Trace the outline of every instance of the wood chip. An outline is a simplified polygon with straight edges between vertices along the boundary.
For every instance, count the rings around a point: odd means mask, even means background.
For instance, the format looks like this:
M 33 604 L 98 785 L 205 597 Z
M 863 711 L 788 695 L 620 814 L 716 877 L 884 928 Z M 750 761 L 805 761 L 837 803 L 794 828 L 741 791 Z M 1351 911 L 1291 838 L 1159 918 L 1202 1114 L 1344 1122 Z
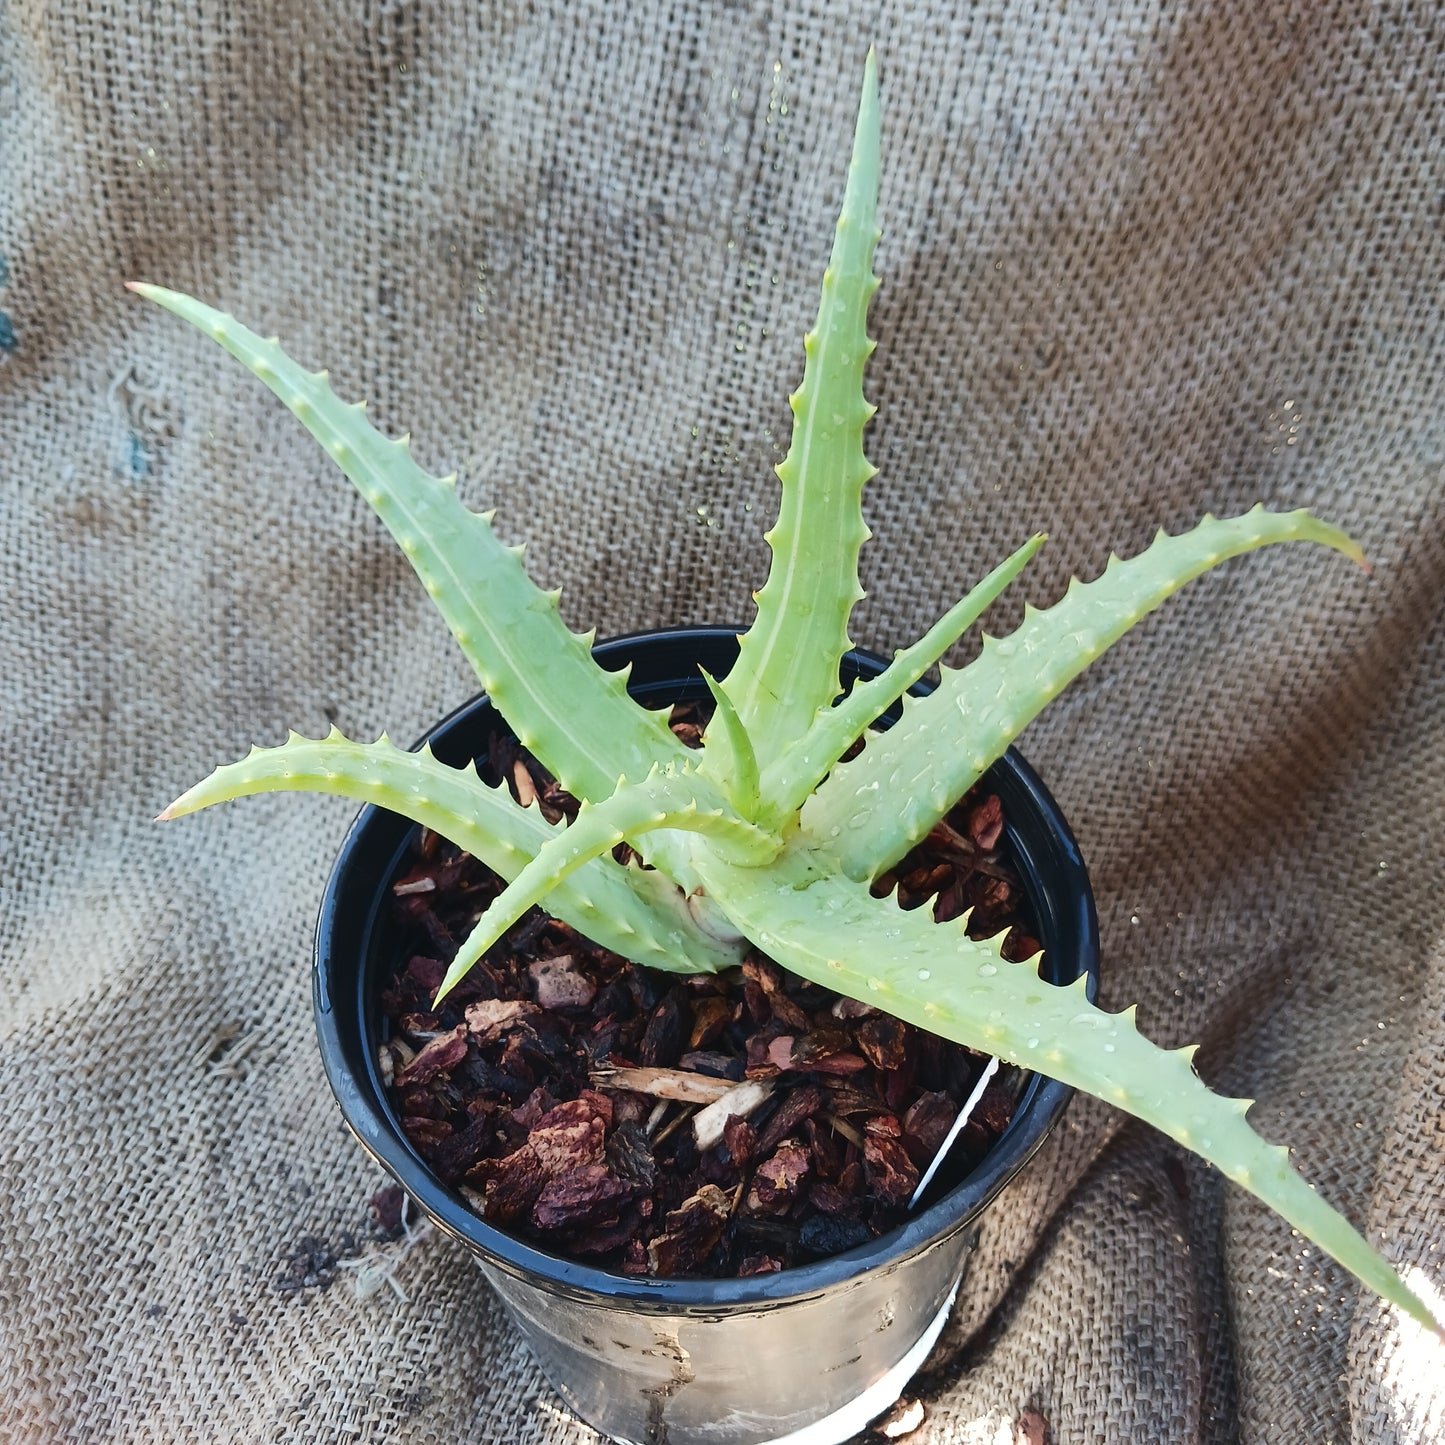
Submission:
M 886 1440 L 897 1440 L 914 1432 L 924 1423 L 925 1411 L 922 1401 L 905 1397 L 901 1399 L 879 1420 L 872 1427 L 872 1431 Z
M 679 1069 L 659 1067 L 639 1067 L 592 1071 L 590 1076 L 594 1085 L 599 1088 L 632 1090 L 658 1098 L 702 1105 L 708 1105 L 721 1098 L 735 1087 L 733 1082 Z
M 529 807 L 536 802 L 538 795 L 530 772 L 524 760 L 517 758 L 513 765 L 513 778 L 519 802 L 524 807 Z
M 726 1125 L 732 1117 L 746 1118 L 768 1098 L 772 1091 L 772 1083 L 765 1081 L 750 1080 L 733 1086 L 726 1081 L 716 1081 L 726 1085 L 726 1091 L 698 1112 L 693 1119 L 694 1134 L 698 1149 L 704 1152 L 714 1147 L 722 1141 Z

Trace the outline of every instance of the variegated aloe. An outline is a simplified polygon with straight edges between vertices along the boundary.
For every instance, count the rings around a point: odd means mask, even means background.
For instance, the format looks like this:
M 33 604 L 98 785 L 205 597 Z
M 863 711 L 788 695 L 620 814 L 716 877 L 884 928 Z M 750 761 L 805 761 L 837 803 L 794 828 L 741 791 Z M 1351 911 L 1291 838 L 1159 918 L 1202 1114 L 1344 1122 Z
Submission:
M 864 454 L 867 307 L 874 291 L 879 135 L 876 69 L 870 54 L 844 200 L 798 392 L 776 526 L 768 534 L 772 566 L 731 674 L 707 681 L 717 705 L 701 752 L 684 749 L 660 717 L 630 700 L 624 675 L 603 670 L 560 618 L 557 593 L 539 590 L 490 523 L 412 460 L 406 438 L 391 440 L 284 353 L 227 316 L 173 291 L 134 286 L 214 338 L 280 397 L 350 479 L 400 544 L 484 686 L 519 738 L 583 804 L 571 827 L 554 826 L 478 776 L 388 743 L 298 737 L 219 769 L 160 815 L 171 819 L 238 796 L 281 789 L 331 793 L 389 808 L 445 836 L 510 880 L 453 961 L 440 992 L 448 991 L 527 908 L 538 902 L 607 948 L 653 968 L 695 973 L 734 965 L 746 939 L 798 974 L 963 1044 L 1084 1089 L 1147 1121 L 1219 1167 L 1390 1301 L 1434 1329 L 1429 1311 L 1375 1250 L 1291 1168 L 1287 1149 L 1264 1142 L 1245 1122 L 1249 1101 L 1215 1096 L 1194 1073 L 1191 1047 L 1164 1052 L 1136 1032 L 1133 1007 L 1114 1015 L 1090 1005 L 1081 987 L 1045 984 L 1036 965 L 1005 962 L 999 944 L 871 895 L 868 884 L 921 840 L 1032 719 L 1082 669 L 1185 582 L 1226 559 L 1275 541 L 1312 540 L 1364 562 L 1350 538 L 1301 511 L 1209 518 L 1080 584 L 1004 638 L 985 637 L 980 656 L 923 698 L 905 698 L 901 719 L 845 764 L 838 757 L 927 671 L 1022 570 L 1043 539 L 1032 537 L 879 675 L 839 698 L 839 664 L 858 587 L 862 487 L 874 471 Z M 609 855 L 624 840 L 653 867 L 623 867 Z

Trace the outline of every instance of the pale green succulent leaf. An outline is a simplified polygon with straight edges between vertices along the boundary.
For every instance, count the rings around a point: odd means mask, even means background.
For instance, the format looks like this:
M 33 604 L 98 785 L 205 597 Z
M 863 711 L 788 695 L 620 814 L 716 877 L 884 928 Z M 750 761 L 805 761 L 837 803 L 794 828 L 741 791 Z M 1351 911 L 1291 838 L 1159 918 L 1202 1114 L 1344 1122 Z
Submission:
M 1193 1049 L 1164 1051 L 1137 1033 L 1133 1009 L 1110 1015 L 1087 1001 L 1082 983 L 1064 988 L 1041 980 L 1036 964 L 1008 962 L 999 952 L 999 940 L 972 941 L 959 921 L 937 925 L 926 907 L 905 912 L 890 898 L 874 898 L 864 886 L 830 872 L 832 861 L 793 845 L 765 872 L 710 859 L 702 868 L 707 887 L 742 933 L 786 968 L 815 983 L 836 990 L 953 1041 L 1084 1090 L 1140 1118 L 1218 1167 L 1378 1293 L 1432 1329 L 1439 1329 L 1425 1305 L 1348 1221 L 1314 1192 L 1290 1164 L 1287 1149 L 1264 1142 L 1245 1121 L 1247 1102 L 1215 1095 L 1192 1068 Z
M 401 547 L 493 701 L 523 743 L 579 798 L 606 797 L 621 774 L 641 776 L 656 762 L 679 762 L 684 749 L 659 717 L 639 707 L 626 693 L 626 674 L 606 672 L 592 658 L 589 639 L 570 633 L 560 617 L 556 592 L 544 592 L 526 575 L 518 551 L 498 541 L 488 518 L 465 507 L 451 482 L 428 475 L 411 457 L 407 438 L 390 440 L 367 422 L 362 405 L 345 405 L 332 393 L 324 373 L 309 373 L 289 358 L 274 340 L 264 340 L 232 318 L 189 297 L 157 287 L 137 284 L 131 288 L 198 327 L 251 370 L 294 414 L 353 483 Z
M 857 880 L 876 877 L 920 841 L 1024 729 L 1086 666 L 1188 581 L 1229 558 L 1272 543 L 1307 539 L 1335 549 L 1363 564 L 1361 550 L 1348 536 L 1305 512 L 1273 513 L 1257 507 L 1234 519 L 1205 518 L 1196 528 L 1175 537 L 1161 532 L 1144 552 L 1126 561 L 1112 557 L 1100 577 L 1086 584 L 1073 579 L 1060 602 L 1045 611 L 1029 609 L 1022 624 L 1005 639 L 986 638 L 980 656 L 960 671 L 946 673 L 939 687 L 925 698 L 906 698 L 899 722 L 871 739 L 859 757 L 836 768 L 802 809 L 804 830 L 821 846 L 835 854 L 844 872 Z
M 767 769 L 760 788 L 770 823 L 798 810 L 847 748 L 889 707 L 922 677 L 1016 578 L 1046 539 L 1038 533 L 994 569 L 914 644 L 898 652 L 883 673 L 857 684 L 834 706 L 820 710 L 808 732 Z
M 863 367 L 874 346 L 866 332 L 866 312 L 878 284 L 871 267 L 878 231 L 879 117 L 876 61 L 870 51 L 844 200 L 814 328 L 806 337 L 803 384 L 790 400 L 794 422 L 789 452 L 777 469 L 782 486 L 779 517 L 767 536 L 772 556 L 768 579 L 757 597 L 757 611 L 725 684 L 764 768 L 807 730 L 816 712 L 837 696 L 839 660 L 850 646 L 846 623 L 859 597 L 858 552 L 868 533 L 862 517 L 861 491 L 874 470 L 863 453 L 863 429 L 875 411 L 863 394 Z
M 330 794 L 386 808 L 440 834 L 508 880 L 518 877 L 532 858 L 570 830 L 548 823 L 536 807 L 522 808 L 505 787 L 490 788 L 473 769 L 461 770 L 439 762 L 429 751 L 407 752 L 383 738 L 372 744 L 350 741 L 334 728 L 326 739 L 312 740 L 293 734 L 286 744 L 271 749 L 254 748 L 248 757 L 220 768 L 182 795 L 160 815 L 163 820 L 180 817 L 217 803 L 254 794 L 288 791 Z M 666 969 L 711 972 L 735 965 L 742 958 L 738 946 L 700 927 L 681 892 L 659 872 L 622 868 L 608 862 L 579 870 L 552 892 L 548 909 L 598 944 L 642 964 Z
M 751 740 L 724 687 L 706 669 L 698 668 L 715 702 L 715 710 L 705 732 L 701 773 L 724 788 L 741 817 L 756 820 L 759 808 L 759 771 Z
M 780 840 L 732 813 L 711 786 L 691 770 L 655 770 L 639 784 L 621 781 L 611 796 L 595 804 L 584 804 L 569 827 L 547 841 L 487 909 L 452 961 L 436 997 L 438 1001 L 462 980 L 468 971 L 533 905 L 546 902 L 550 909 L 553 893 L 580 868 L 618 846 L 661 828 L 696 833 L 706 838 L 711 853 L 726 861 L 756 866 L 770 862 L 779 852 Z

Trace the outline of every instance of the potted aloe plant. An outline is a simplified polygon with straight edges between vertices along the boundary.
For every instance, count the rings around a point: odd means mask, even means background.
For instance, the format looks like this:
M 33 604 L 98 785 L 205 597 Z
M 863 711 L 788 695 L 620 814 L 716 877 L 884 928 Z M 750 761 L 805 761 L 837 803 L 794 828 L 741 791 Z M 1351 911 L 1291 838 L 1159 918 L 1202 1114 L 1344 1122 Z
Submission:
M 1033 537 L 913 644 L 876 667 L 851 655 L 847 624 L 859 591 L 865 427 L 874 411 L 863 395 L 879 169 L 878 77 L 870 53 L 843 205 L 794 411 L 769 575 L 742 638 L 695 637 L 688 672 L 714 705 L 701 749 L 688 749 L 646 703 L 669 672 L 644 645 L 604 651 L 603 661 L 636 660 L 638 676 L 603 666 L 490 525 L 412 460 L 406 439 L 389 440 L 278 347 L 196 300 L 151 286 L 132 287 L 208 333 L 266 384 L 316 438 L 393 533 L 483 683 L 485 701 L 582 806 L 570 826 L 555 825 L 467 766 L 485 747 L 468 714 L 445 725 L 419 753 L 331 734 L 252 752 L 181 795 L 162 819 L 263 790 L 323 791 L 374 805 L 450 839 L 506 880 L 446 968 L 438 1005 L 536 903 L 615 955 L 655 969 L 692 973 L 732 969 L 751 947 L 801 978 L 930 1032 L 1116 1104 L 1214 1164 L 1396 1306 L 1435 1331 L 1441 1327 L 1380 1254 L 1247 1124 L 1247 1101 L 1215 1096 L 1192 1069 L 1193 1049 L 1159 1050 L 1136 1031 L 1133 1008 L 1111 1014 L 1091 1002 L 1092 911 L 1066 828 L 1009 744 L 1089 662 L 1187 581 L 1226 559 L 1274 542 L 1312 540 L 1364 564 L 1349 537 L 1302 511 L 1206 519 L 1063 594 L 920 696 L 909 691 L 1024 568 L 1043 538 Z M 400 824 L 373 836 L 377 815 L 365 814 L 345 847 L 347 868 L 368 853 L 365 887 L 339 870 L 318 951 L 317 1013 L 334 1087 L 353 1126 L 437 1220 L 487 1254 L 492 1276 L 565 1396 L 616 1438 L 763 1441 L 811 1426 L 810 1440 L 844 1437 L 895 1394 L 941 1322 L 961 1267 L 959 1210 L 793 1277 L 701 1282 L 620 1279 L 507 1240 L 428 1176 L 388 1114 L 374 1064 L 375 982 L 361 962 L 337 971 L 337 952 L 367 950 L 367 898 L 394 877 Z M 1053 848 L 1063 860 L 1063 900 L 1034 869 L 1035 909 L 1084 921 L 1045 929 L 1045 961 L 1011 962 L 993 940 L 898 905 L 869 888 L 985 776 L 1003 780 L 1022 850 Z M 958 1186 L 974 1210 L 1008 1176 Z M 998 1146 L 1014 1169 L 1037 1140 Z M 1038 1112 L 1052 1118 L 1065 1094 L 1051 1084 Z M 903 698 L 901 713 L 885 731 L 872 727 Z M 904 1288 L 897 1281 L 911 1257 L 923 1261 Z M 617 861 L 624 842 L 647 867 Z M 1074 956 L 1050 960 L 1051 938 Z M 857 1343 L 883 1335 L 882 1353 Z

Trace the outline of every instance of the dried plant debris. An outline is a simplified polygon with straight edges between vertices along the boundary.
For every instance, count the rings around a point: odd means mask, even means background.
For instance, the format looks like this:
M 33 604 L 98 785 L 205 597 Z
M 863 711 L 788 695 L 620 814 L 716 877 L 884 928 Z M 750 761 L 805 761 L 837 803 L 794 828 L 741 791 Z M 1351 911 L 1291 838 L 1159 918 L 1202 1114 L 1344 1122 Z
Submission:
M 1016 1445 L 1053 1445 L 1053 1433 L 1049 1422 L 1041 1412 L 1031 1406 L 1022 1411 L 1015 1423 L 1015 1437 Z
M 405 1234 L 408 1201 L 404 1191 L 396 1184 L 381 1187 L 370 1199 L 368 1206 L 373 1228 L 382 1242 L 394 1242 Z
M 633 1275 L 727 1277 L 771 1272 L 857 1247 L 902 1223 L 913 1190 L 985 1066 L 979 1055 L 785 972 L 759 952 L 729 972 L 680 978 L 636 966 L 535 909 L 520 920 L 434 1012 L 431 1001 L 451 954 L 502 886 L 493 873 L 433 834 L 421 830 L 390 893 L 403 942 L 398 965 L 381 998 L 388 1033 L 379 1059 L 404 1133 L 445 1184 L 455 1187 L 486 1220 L 555 1253 Z M 980 933 L 1009 932 L 1004 954 L 1019 961 L 1035 953 L 1024 891 L 1009 859 L 999 799 L 976 789 L 878 886 L 950 919 L 971 908 Z M 506 781 L 520 798 L 535 797 L 551 818 L 575 817 L 576 803 L 506 734 L 498 734 L 488 752 L 491 782 Z M 979 1161 L 1011 1119 L 1020 1076 L 1009 1068 L 992 1083 L 958 1142 L 945 1177 L 956 1178 Z M 674 712 L 674 730 L 695 740 L 704 719 L 699 708 L 686 704 Z
M 917 1431 L 925 1422 L 926 1410 L 921 1400 L 906 1396 L 899 1399 L 887 1413 L 871 1425 L 868 1439 L 890 1441 L 903 1439 Z
M 323 1292 L 333 1283 L 337 1265 L 358 1254 L 358 1247 L 353 1236 L 347 1231 L 336 1245 L 310 1234 L 301 1236 L 280 1264 L 280 1271 L 273 1283 L 274 1290 L 284 1295 L 311 1290 Z

